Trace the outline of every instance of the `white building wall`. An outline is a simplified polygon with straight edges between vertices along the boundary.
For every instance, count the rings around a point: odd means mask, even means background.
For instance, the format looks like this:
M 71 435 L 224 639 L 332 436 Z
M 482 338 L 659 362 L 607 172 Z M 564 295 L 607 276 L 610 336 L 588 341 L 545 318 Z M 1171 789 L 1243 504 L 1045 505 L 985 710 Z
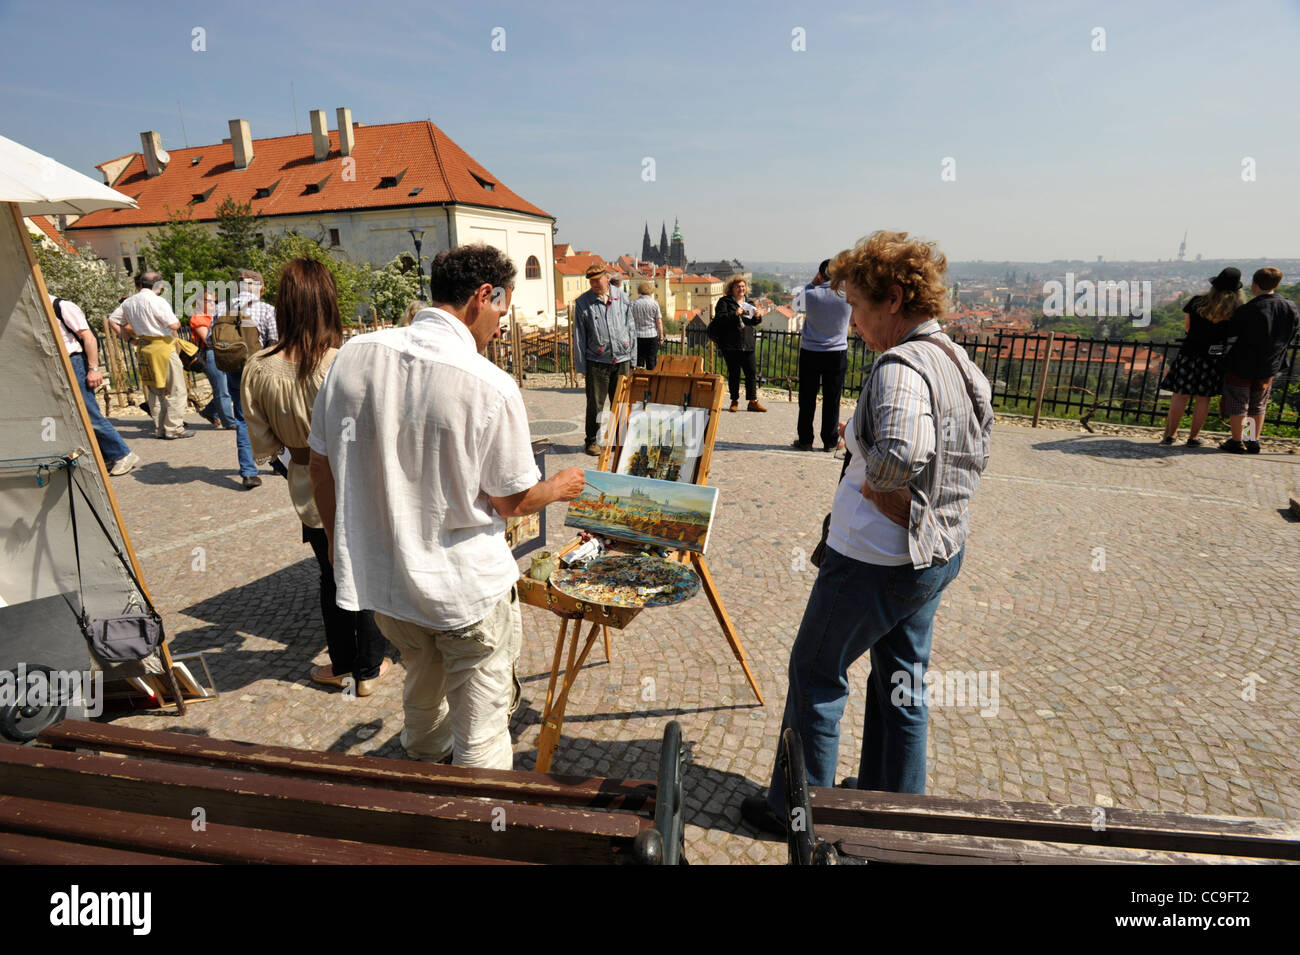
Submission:
M 441 250 L 482 240 L 504 251 L 516 265 L 518 276 L 512 301 L 522 322 L 537 323 L 537 312 L 544 311 L 546 324 L 554 320 L 554 279 L 551 220 L 525 214 L 457 205 L 333 212 L 268 218 L 262 223 L 268 241 L 273 234 L 295 230 L 318 240 L 343 260 L 382 266 L 403 253 L 414 257 L 415 247 L 408 230 L 417 227 L 424 230 L 421 253 L 426 261 Z M 72 243 L 89 245 L 98 256 L 120 266 L 129 255 L 133 272 L 148 236 L 156 227 L 133 227 L 71 231 L 66 235 Z M 525 279 L 528 255 L 537 256 L 541 278 Z M 338 231 L 338 245 L 331 245 L 331 229 Z M 201 223 L 215 235 L 217 223 Z

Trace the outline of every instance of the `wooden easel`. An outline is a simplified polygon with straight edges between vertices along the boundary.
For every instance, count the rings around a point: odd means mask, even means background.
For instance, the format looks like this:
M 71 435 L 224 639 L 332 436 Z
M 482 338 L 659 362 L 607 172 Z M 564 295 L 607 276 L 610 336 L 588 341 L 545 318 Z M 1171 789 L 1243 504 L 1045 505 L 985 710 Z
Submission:
M 560 627 L 556 642 L 538 744 L 537 772 L 548 772 L 560 738 L 563 719 L 570 691 L 599 633 L 603 635 L 607 662 L 611 653 L 609 628 L 624 629 L 642 610 L 585 603 L 560 593 L 548 584 L 523 576 L 519 582 L 519 595 L 522 602 L 546 609 L 560 617 Z M 612 436 L 602 449 L 597 470 L 610 471 L 618 461 L 628 417 L 635 403 L 644 402 L 706 408 L 710 413 L 693 483 L 706 485 L 724 394 L 724 381 L 720 375 L 703 373 L 703 359 L 697 356 L 664 356 L 654 372 L 638 368 L 621 377 L 613 403 Z M 760 705 L 765 703 L 735 628 L 727 612 L 702 554 L 685 550 L 673 552 L 669 558 L 693 567 L 725 636 Z M 578 546 L 576 538 L 558 551 L 562 556 Z M 583 621 L 591 623 L 584 641 L 581 633 Z M 563 680 L 559 675 L 564 660 Z

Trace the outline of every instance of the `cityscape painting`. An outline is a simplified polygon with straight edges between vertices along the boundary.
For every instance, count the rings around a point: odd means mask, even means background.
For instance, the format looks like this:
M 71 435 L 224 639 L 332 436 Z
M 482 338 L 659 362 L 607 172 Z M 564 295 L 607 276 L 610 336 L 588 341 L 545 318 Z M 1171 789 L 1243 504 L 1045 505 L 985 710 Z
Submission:
M 709 420 L 708 408 L 661 404 L 635 406 L 628 418 L 625 438 L 616 470 L 620 474 L 693 484 Z
M 565 521 L 566 525 L 590 532 L 639 543 L 704 553 L 706 547 L 716 506 L 718 491 L 713 487 L 589 470 L 586 474 L 587 486 L 582 494 L 570 502 Z

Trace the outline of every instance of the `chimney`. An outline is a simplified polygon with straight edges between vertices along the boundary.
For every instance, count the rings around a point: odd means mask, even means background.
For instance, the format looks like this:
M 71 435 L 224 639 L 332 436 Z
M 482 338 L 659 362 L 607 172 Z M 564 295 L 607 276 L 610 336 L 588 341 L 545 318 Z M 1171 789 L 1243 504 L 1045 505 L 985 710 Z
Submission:
M 354 136 L 351 109 L 346 107 L 339 107 L 337 111 L 338 131 L 341 155 L 350 157 L 354 146 Z
M 229 122 L 235 169 L 247 169 L 254 157 L 253 146 L 248 120 L 236 119 Z
M 317 109 L 310 111 L 310 118 L 315 162 L 327 159 L 330 149 L 330 144 L 326 122 L 326 115 L 324 110 Z
M 150 178 L 160 176 L 170 159 L 168 153 L 162 149 L 159 132 L 151 131 L 140 132 L 140 135 L 147 174 Z

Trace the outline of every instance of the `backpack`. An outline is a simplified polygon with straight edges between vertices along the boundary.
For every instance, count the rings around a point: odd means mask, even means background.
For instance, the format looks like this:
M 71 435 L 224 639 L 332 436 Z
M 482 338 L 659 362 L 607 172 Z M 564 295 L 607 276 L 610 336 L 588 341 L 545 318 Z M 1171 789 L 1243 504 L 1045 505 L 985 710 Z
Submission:
M 232 373 L 241 372 L 248 358 L 261 349 L 260 332 L 249 311 L 246 307 L 229 311 L 213 318 L 209 339 L 217 367 L 223 372 Z

